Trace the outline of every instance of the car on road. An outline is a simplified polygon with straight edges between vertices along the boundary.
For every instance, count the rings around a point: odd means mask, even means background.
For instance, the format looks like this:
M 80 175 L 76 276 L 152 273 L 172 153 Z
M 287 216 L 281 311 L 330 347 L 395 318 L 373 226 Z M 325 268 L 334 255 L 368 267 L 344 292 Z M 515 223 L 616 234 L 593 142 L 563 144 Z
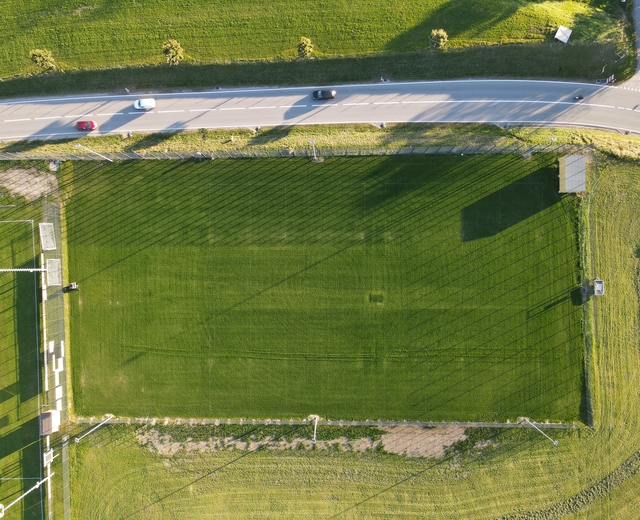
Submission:
M 80 121 L 76 123 L 76 128 L 79 130 L 84 131 L 88 131 L 95 130 L 97 127 L 97 123 L 94 121 Z
M 139 99 L 134 102 L 134 108 L 138 110 L 150 110 L 155 108 L 156 104 L 155 99 L 151 98 L 146 98 L 142 99 Z
M 337 92 L 334 90 L 317 90 L 313 92 L 312 96 L 314 100 L 325 100 L 334 99 L 336 96 Z

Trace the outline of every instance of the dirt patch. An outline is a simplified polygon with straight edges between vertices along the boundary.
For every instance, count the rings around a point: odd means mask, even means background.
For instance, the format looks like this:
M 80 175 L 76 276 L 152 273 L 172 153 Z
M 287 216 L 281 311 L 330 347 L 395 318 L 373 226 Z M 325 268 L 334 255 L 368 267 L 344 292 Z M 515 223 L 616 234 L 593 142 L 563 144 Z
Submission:
M 388 433 L 382 435 L 381 441 L 385 451 L 410 457 L 442 458 L 445 454 L 445 449 L 455 443 L 466 439 L 465 428 L 460 426 L 451 425 L 432 428 L 425 428 L 418 426 L 403 425 L 399 426 L 382 428 Z
M 155 429 L 141 430 L 137 432 L 138 441 L 152 452 L 167 456 L 172 456 L 183 450 L 187 452 L 211 452 L 239 450 L 244 451 L 255 451 L 260 449 L 277 450 L 290 450 L 303 449 L 310 450 L 314 448 L 310 439 L 304 438 L 295 438 L 290 441 L 285 439 L 277 439 L 269 435 L 263 439 L 246 441 L 234 439 L 233 437 L 212 437 L 205 441 L 193 441 L 189 439 L 184 442 L 175 441 L 170 435 L 162 434 Z M 369 438 L 362 438 L 354 440 L 350 440 L 344 437 L 331 440 L 318 440 L 314 449 L 327 450 L 354 451 L 362 452 L 377 449 L 381 441 L 373 441 Z
M 318 440 L 314 448 L 318 450 L 350 452 L 363 452 L 374 451 L 382 447 L 387 452 L 410 457 L 442 458 L 445 454 L 445 448 L 459 441 L 466 439 L 465 428 L 458 426 L 451 426 L 431 428 L 425 428 L 414 426 L 398 426 L 383 428 L 385 432 L 379 441 L 367 437 L 352 439 L 344 437 L 328 440 Z M 148 429 L 144 428 L 137 431 L 136 435 L 140 444 L 147 447 L 150 451 L 166 456 L 173 456 L 180 452 L 197 452 L 201 453 L 238 450 L 243 451 L 254 451 L 262 449 L 273 450 L 312 450 L 314 446 L 309 438 L 294 438 L 290 440 L 268 436 L 259 440 L 241 440 L 230 437 L 212 437 L 204 441 L 193 441 L 190 437 L 185 441 L 176 441 L 170 434 L 164 434 L 153 428 Z
M 29 201 L 34 201 L 43 195 L 56 191 L 58 186 L 56 176 L 50 173 L 40 173 L 34 168 L 27 169 L 13 168 L 0 173 L 0 187 L 6 188 L 13 196 L 23 196 Z

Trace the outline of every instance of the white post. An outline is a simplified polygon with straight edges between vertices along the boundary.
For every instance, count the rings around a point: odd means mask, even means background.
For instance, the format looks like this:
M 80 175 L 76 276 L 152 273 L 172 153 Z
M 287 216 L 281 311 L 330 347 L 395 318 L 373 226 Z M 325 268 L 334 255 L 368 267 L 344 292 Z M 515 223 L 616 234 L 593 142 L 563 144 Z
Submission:
M 109 415 L 108 417 L 93 428 L 83 435 L 79 437 L 75 437 L 74 439 L 75 443 L 79 443 L 80 441 L 81 440 L 96 430 L 104 424 L 113 418 L 113 415 Z
M 112 162 L 114 161 L 105 156 L 99 153 L 94 151 L 87 147 L 80 144 L 76 144 L 76 148 L 82 148 L 110 162 Z
M 318 425 L 319 416 L 317 415 L 310 415 L 307 420 L 313 420 L 314 422 L 314 430 L 313 437 L 311 441 L 312 445 L 315 445 L 317 441 L 316 437 L 317 431 L 317 423 Z
M 310 143 L 312 147 L 313 153 L 313 160 L 316 161 L 317 161 L 316 151 L 315 148 L 315 144 L 314 140 L 311 140 Z
M 36 489 L 38 489 L 41 485 L 49 480 L 56 473 L 52 473 L 42 480 L 38 482 L 30 489 L 24 493 L 12 502 L 6 506 L 0 504 L 0 518 L 3 518 L 6 511 L 14 505 L 21 500 L 27 495 Z
M 528 423 L 540 433 L 545 437 L 552 442 L 554 446 L 558 446 L 558 441 L 553 439 L 546 434 L 539 428 L 528 419 L 529 418 L 524 418 L 524 420 Z

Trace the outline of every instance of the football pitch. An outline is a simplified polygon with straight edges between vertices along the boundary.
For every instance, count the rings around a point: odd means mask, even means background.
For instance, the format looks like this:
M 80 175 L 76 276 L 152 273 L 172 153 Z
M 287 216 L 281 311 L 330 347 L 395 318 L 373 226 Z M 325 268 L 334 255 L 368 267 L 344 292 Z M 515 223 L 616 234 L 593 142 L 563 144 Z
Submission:
M 244 159 L 189 162 L 136 161 L 107 166 L 90 162 L 65 165 L 62 180 L 67 197 L 66 222 L 70 280 L 79 282 L 80 292 L 69 297 L 75 412 L 81 415 L 115 414 L 133 416 L 287 418 L 317 414 L 329 419 L 444 420 L 514 420 L 523 415 L 535 420 L 584 420 L 584 380 L 575 196 L 559 196 L 556 160 L 551 154 L 530 157 L 508 156 L 411 156 L 334 158 L 317 165 L 305 159 Z

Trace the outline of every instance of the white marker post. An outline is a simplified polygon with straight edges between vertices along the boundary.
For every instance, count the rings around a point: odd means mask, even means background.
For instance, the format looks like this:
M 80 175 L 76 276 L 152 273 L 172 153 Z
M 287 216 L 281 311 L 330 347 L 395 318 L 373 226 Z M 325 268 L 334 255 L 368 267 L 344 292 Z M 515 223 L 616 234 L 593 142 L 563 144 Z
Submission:
M 529 418 L 524 418 L 524 420 L 528 423 L 540 433 L 545 437 L 552 442 L 554 446 L 558 446 L 558 441 L 553 439 L 546 434 L 539 428 L 528 419 Z
M 312 162 L 320 163 L 324 161 L 324 158 L 320 157 L 317 156 L 315 146 L 315 141 L 311 139 L 310 143 L 312 147 L 313 153 L 313 157 Z
M 311 441 L 312 445 L 315 445 L 317 441 L 316 437 L 317 431 L 317 423 L 318 425 L 319 416 L 317 415 L 310 415 L 307 420 L 313 420 L 314 422 L 314 430 L 313 437 Z
M 94 151 L 87 147 L 80 144 L 76 144 L 76 148 L 82 148 L 110 162 L 113 162 L 113 160 L 99 153 Z
M 108 417 L 93 428 L 83 435 L 79 437 L 75 437 L 74 440 L 75 443 L 79 443 L 80 441 L 81 440 L 96 430 L 107 422 L 113 418 L 113 415 L 109 415 Z

